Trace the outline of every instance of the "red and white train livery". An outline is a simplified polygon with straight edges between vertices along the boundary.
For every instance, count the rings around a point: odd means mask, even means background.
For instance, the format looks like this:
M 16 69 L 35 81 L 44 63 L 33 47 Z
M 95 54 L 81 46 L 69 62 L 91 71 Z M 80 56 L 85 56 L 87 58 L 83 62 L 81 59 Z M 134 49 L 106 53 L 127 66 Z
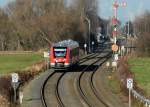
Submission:
M 58 69 L 67 69 L 73 65 L 78 64 L 79 58 L 79 43 L 75 41 L 71 40 L 66 40 L 59 42 L 53 45 L 50 50 L 50 62 L 51 68 Z

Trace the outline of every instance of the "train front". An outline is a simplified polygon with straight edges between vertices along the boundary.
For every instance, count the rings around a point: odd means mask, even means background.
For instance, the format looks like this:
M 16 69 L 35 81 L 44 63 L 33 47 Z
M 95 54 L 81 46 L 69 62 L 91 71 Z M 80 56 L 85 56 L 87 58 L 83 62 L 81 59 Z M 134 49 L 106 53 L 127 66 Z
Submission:
M 63 70 L 68 68 L 69 66 L 69 52 L 67 47 L 51 47 L 51 52 L 50 59 L 51 67 L 55 69 L 56 70 Z

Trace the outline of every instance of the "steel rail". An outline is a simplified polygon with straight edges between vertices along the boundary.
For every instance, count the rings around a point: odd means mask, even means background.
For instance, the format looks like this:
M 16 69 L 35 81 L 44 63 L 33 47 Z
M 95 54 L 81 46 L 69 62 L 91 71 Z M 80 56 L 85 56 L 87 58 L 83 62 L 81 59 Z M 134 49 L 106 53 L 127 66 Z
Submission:
M 49 79 L 57 73 L 57 71 L 54 71 L 53 73 L 48 76 L 44 82 L 42 87 L 41 90 L 41 97 L 42 103 L 44 107 L 48 107 L 47 103 L 46 102 L 44 93 L 45 87 Z M 67 72 L 63 72 L 58 79 L 56 87 L 55 91 L 56 89 L 55 93 L 58 103 L 60 106 L 61 107 L 65 107 L 59 95 L 58 88 L 59 83 L 61 79 L 66 73 Z
M 89 82 L 92 90 L 94 94 L 100 102 L 106 106 L 106 107 L 110 107 L 106 102 L 102 100 L 98 94 L 98 93 L 95 87 L 93 81 L 94 81 L 93 78 L 94 80 L 94 75 L 97 71 L 96 70 L 109 59 L 110 56 L 106 57 L 106 58 L 103 62 L 99 64 L 98 68 L 95 69 L 93 73 L 92 71 L 92 74 L 91 74 Z
M 44 107 L 48 107 L 46 103 L 44 92 L 44 91 L 46 84 L 50 77 L 52 77 L 55 73 L 56 75 L 56 71 L 55 71 L 51 74 L 45 79 L 43 84 L 41 88 L 41 100 Z
M 56 94 L 56 97 L 60 106 L 61 107 L 65 107 L 65 106 L 60 96 L 59 91 L 59 84 L 62 78 L 67 72 L 64 72 L 59 78 L 57 82 L 55 94 Z
M 88 66 L 81 71 L 83 71 L 80 75 L 77 81 L 77 87 L 80 94 L 83 99 L 89 107 L 93 107 L 92 106 L 89 102 L 88 99 L 83 91 L 83 89 L 81 87 L 81 79 L 83 76 L 85 72 L 86 74 L 86 70 L 90 68 L 88 67 L 90 67 L 95 64 L 102 60 L 104 58 L 106 58 L 98 67 L 93 70 L 94 73 L 100 66 L 102 64 L 106 61 L 109 56 L 110 58 L 110 54 L 112 53 L 110 53 L 108 54 L 102 58 L 103 57 L 98 58 L 97 56 L 98 59 Z M 102 103 L 107 107 L 110 107 L 108 105 L 103 102 Z M 94 94 L 95 94 L 95 93 L 94 92 Z M 102 100 L 101 99 L 101 101 L 102 101 Z M 106 105 L 107 105 L 108 106 L 106 106 Z

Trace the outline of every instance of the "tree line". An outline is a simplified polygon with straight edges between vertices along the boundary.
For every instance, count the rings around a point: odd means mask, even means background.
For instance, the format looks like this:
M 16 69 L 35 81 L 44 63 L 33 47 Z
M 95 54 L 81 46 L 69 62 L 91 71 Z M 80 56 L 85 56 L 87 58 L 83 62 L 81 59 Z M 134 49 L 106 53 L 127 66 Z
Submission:
M 91 5 L 95 7 L 90 7 L 91 1 L 92 0 L 72 0 L 72 3 L 68 4 L 64 4 L 64 0 L 16 0 L 16 1 L 9 3 L 4 9 L 0 9 L 0 51 L 13 50 L 38 50 L 42 48 L 45 48 L 51 45 L 55 42 L 66 39 L 70 38 L 71 39 L 78 40 L 79 42 L 83 42 L 85 38 L 86 40 L 87 25 L 84 21 L 84 11 L 89 11 L 87 10 L 92 9 L 92 12 L 96 12 L 97 7 L 95 6 L 97 5 Z M 96 0 L 95 0 L 91 2 L 96 4 Z
M 138 39 L 137 40 L 138 42 L 137 43 L 138 51 L 139 55 L 146 56 L 150 56 L 150 41 L 149 43 L 150 39 L 150 12 L 148 11 L 145 12 L 145 13 L 137 17 L 136 18 L 134 21 L 134 31 Z

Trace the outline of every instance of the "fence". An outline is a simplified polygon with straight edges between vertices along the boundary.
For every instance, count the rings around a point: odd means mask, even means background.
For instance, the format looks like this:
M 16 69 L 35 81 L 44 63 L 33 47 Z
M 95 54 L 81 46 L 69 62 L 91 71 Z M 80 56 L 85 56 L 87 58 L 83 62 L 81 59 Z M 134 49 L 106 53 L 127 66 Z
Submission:
M 144 103 L 146 107 L 150 107 L 150 100 L 148 99 L 147 99 L 134 90 L 132 90 L 132 93 L 134 97 Z
M 150 107 L 150 99 L 148 99 L 143 96 L 136 91 L 137 90 L 132 89 L 132 91 L 131 91 L 133 95 L 136 99 L 140 101 L 144 104 L 145 104 L 146 107 Z M 107 61 L 106 66 L 108 70 L 110 66 L 113 66 L 109 64 L 111 63 L 109 61 L 108 63 Z

